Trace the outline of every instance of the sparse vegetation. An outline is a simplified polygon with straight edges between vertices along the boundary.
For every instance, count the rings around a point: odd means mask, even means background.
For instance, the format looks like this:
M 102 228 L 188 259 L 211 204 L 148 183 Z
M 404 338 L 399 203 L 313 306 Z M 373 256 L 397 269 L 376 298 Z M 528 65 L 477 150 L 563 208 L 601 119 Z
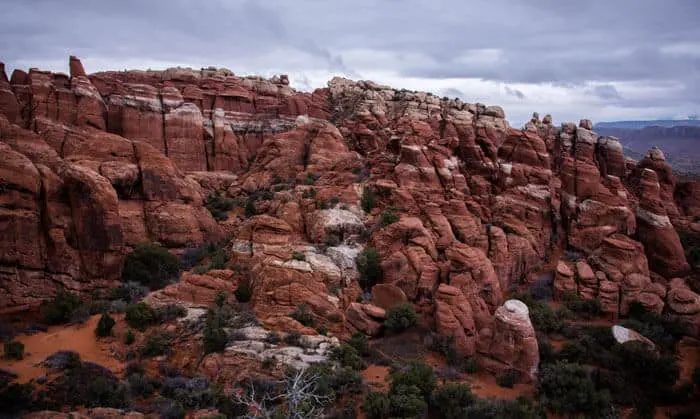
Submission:
M 152 289 L 158 289 L 163 287 L 173 280 L 176 279 L 180 269 L 180 262 L 176 256 L 170 253 L 167 249 L 155 244 L 150 244 L 137 247 L 126 257 L 122 274 L 122 280 L 125 282 L 135 282 L 140 283 Z
M 155 310 L 149 305 L 143 302 L 130 305 L 126 310 L 125 321 L 131 327 L 138 330 L 144 330 L 148 327 L 156 322 L 158 318 Z
M 553 412 L 559 414 L 583 415 L 585 417 L 595 418 L 604 417 L 612 408 L 610 396 L 607 391 L 601 391 L 597 389 L 589 371 L 586 367 L 566 362 L 559 362 L 552 364 L 546 364 L 541 367 L 539 375 L 539 394 L 542 405 Z
M 418 318 L 413 306 L 409 303 L 402 303 L 390 308 L 386 312 L 386 318 L 383 324 L 385 329 L 391 333 L 400 333 L 416 325 Z
M 303 325 L 309 327 L 313 327 L 315 322 L 313 315 L 306 304 L 301 304 L 296 307 L 294 312 L 289 316 L 293 318 Z
M 370 288 L 381 281 L 382 277 L 381 261 L 378 252 L 373 247 L 367 247 L 361 251 L 356 260 L 356 265 L 360 276 L 359 280 L 364 289 Z
M 124 342 L 126 345 L 130 345 L 134 343 L 135 339 L 135 335 L 133 331 L 132 330 L 128 330 L 124 338 Z
M 224 350 L 228 341 L 228 337 L 224 329 L 227 320 L 227 315 L 224 308 L 226 306 L 219 306 L 208 310 L 206 317 L 206 321 L 204 331 L 203 349 L 205 354 L 216 352 L 220 352 Z
M 172 337 L 169 333 L 161 331 L 154 331 L 147 335 L 146 336 L 144 343 L 140 350 L 141 356 L 147 358 L 167 354 L 170 350 L 172 341 Z
M 431 411 L 434 411 L 437 417 L 447 419 L 460 419 L 470 417 L 467 413 L 468 407 L 475 403 L 476 397 L 472 394 L 471 389 L 468 385 L 457 383 L 447 383 L 433 391 L 430 399 Z
M 508 369 L 496 377 L 496 381 L 499 386 L 507 388 L 513 388 L 515 384 L 519 383 L 520 373 L 516 370 L 512 369 Z
M 240 283 L 239 284 L 235 292 L 235 296 L 237 301 L 243 303 L 249 302 L 252 296 L 252 291 L 251 286 L 249 282 L 245 281 Z
M 305 255 L 303 253 L 297 252 L 293 252 L 292 255 L 292 259 L 294 260 L 301 261 L 305 261 L 306 259 Z
M 42 317 L 46 323 L 51 325 L 56 324 L 68 323 L 73 318 L 74 312 L 81 306 L 81 300 L 77 295 L 59 288 L 54 298 L 54 299 L 42 305 L 41 310 Z
M 228 219 L 228 215 L 227 212 L 231 210 L 234 206 L 234 201 L 223 197 L 219 191 L 215 191 L 207 196 L 205 205 L 211 214 L 213 218 L 219 221 L 224 221 Z
M 568 291 L 563 294 L 563 300 L 565 307 L 571 311 L 580 315 L 586 318 L 592 318 L 600 315 L 602 310 L 600 301 L 593 299 L 585 299 L 581 297 L 574 291 Z
M 4 343 L 4 358 L 7 359 L 19 360 L 23 359 L 24 355 L 24 350 L 25 346 L 22 342 L 11 340 L 13 341 L 8 341 Z
M 364 211 L 368 213 L 376 206 L 376 195 L 374 191 L 369 187 L 365 185 L 361 199 L 361 206 Z
M 358 371 L 367 368 L 367 364 L 362 358 L 359 353 L 354 347 L 347 344 L 342 344 L 336 347 L 331 350 L 330 357 L 331 359 L 339 362 L 344 367 L 348 367 Z
M 104 337 L 111 336 L 112 332 L 112 328 L 115 326 L 115 321 L 112 317 L 107 314 L 103 314 L 100 318 L 96 327 L 95 331 L 96 337 Z
M 382 226 L 390 225 L 400 220 L 396 210 L 393 206 L 389 206 L 382 211 L 381 216 L 379 223 Z

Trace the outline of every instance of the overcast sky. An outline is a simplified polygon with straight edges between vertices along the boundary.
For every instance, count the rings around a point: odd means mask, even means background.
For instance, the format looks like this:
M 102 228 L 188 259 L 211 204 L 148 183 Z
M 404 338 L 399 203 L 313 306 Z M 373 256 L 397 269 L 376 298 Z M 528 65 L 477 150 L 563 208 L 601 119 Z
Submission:
M 430 91 L 439 95 L 458 96 L 467 101 L 502 105 L 510 122 L 518 124 L 528 119 L 532 112 L 551 113 L 557 122 L 587 117 L 597 121 L 632 119 L 683 118 L 700 112 L 700 0 L 263 0 L 69 0 L 0 0 L 0 59 L 11 69 L 32 67 L 67 72 L 68 55 L 79 55 L 88 73 L 110 69 L 160 69 L 178 65 L 198 68 L 211 65 L 228 68 L 239 74 L 289 74 L 294 88 L 305 90 L 321 87 L 334 75 L 373 80 L 393 87 Z

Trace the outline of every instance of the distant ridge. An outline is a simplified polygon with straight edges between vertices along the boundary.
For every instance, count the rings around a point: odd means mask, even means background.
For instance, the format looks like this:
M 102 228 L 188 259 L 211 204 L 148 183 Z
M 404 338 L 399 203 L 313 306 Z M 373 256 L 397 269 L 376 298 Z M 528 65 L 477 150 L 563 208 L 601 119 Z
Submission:
M 594 128 L 613 128 L 636 129 L 640 129 L 651 126 L 657 126 L 669 128 L 679 126 L 700 126 L 700 120 L 684 119 L 686 120 L 656 120 L 634 121 L 619 121 L 599 122 L 594 125 Z

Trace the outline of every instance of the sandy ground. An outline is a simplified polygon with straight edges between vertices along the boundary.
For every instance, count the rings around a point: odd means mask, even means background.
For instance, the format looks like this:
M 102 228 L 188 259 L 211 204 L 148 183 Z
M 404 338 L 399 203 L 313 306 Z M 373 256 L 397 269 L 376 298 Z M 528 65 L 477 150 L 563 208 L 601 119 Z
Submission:
M 389 382 L 387 381 L 387 377 L 389 374 L 389 367 L 377 365 L 372 364 L 366 369 L 361 372 L 364 379 L 369 385 L 373 391 L 388 391 L 389 386 Z
M 94 315 L 84 325 L 62 326 L 53 326 L 46 332 L 42 332 L 31 335 L 19 335 L 15 339 L 25 344 L 25 356 L 23 360 L 14 361 L 0 360 L 0 367 L 18 375 L 17 381 L 24 382 L 46 375 L 46 370 L 38 364 L 50 355 L 61 350 L 71 350 L 79 353 L 82 360 L 97 363 L 119 374 L 123 371 L 124 365 L 112 356 L 110 347 L 114 342 L 114 338 L 106 338 L 98 340 L 94 334 L 94 330 L 99 320 L 100 315 Z

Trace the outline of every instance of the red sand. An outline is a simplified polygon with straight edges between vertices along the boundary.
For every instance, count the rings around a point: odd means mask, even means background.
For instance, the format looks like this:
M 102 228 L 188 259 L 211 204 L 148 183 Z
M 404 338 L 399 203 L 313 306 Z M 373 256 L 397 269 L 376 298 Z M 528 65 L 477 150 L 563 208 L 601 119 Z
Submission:
M 115 338 L 97 339 L 93 332 L 101 316 L 97 315 L 91 317 L 85 324 L 74 326 L 53 326 L 46 332 L 42 332 L 32 335 L 20 335 L 15 339 L 25 344 L 25 357 L 21 360 L 12 361 L 4 360 L 0 361 L 1 367 L 18 375 L 17 381 L 24 382 L 46 375 L 46 370 L 38 364 L 50 355 L 60 350 L 71 350 L 79 353 L 82 360 L 97 363 L 119 374 L 125 366 L 111 355 L 110 347 Z

